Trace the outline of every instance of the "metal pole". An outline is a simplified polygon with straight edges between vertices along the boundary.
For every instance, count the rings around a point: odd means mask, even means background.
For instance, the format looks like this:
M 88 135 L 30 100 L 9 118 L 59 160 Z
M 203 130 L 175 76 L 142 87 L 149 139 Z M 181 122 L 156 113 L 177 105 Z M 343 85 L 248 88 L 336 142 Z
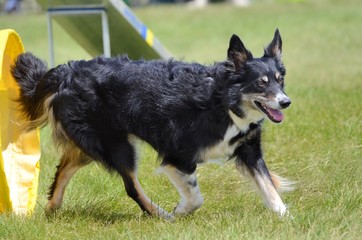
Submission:
M 55 63 L 54 62 L 54 46 L 53 37 L 52 20 L 52 16 L 63 15 L 76 15 L 97 14 L 101 14 L 102 26 L 103 51 L 104 57 L 111 57 L 111 50 L 110 41 L 109 28 L 107 12 L 104 8 L 91 8 L 84 7 L 80 8 L 49 8 L 47 13 L 48 25 L 49 53 L 50 51 L 50 67 L 54 67 Z
M 53 37 L 52 20 L 51 15 L 48 11 L 47 13 L 48 31 L 48 37 L 49 51 L 50 63 L 50 67 L 53 68 L 54 66 L 54 52 Z
M 103 10 L 101 14 L 102 16 L 102 26 L 103 44 L 103 48 L 104 56 L 107 57 L 111 57 L 111 49 L 110 42 L 109 27 L 107 14 L 105 10 Z

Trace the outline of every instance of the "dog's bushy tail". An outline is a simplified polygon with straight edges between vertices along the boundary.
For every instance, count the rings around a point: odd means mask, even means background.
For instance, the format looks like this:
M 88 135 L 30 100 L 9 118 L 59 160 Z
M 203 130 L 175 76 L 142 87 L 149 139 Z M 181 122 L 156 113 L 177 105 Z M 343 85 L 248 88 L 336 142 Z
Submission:
M 20 104 L 23 115 L 31 124 L 26 128 L 30 130 L 43 125 L 47 122 L 47 108 L 45 105 L 48 98 L 58 89 L 59 85 L 56 81 L 49 76 L 48 75 L 47 65 L 41 60 L 30 53 L 26 53 L 19 55 L 12 69 L 12 74 L 16 81 L 20 89 L 20 93 L 18 101 Z

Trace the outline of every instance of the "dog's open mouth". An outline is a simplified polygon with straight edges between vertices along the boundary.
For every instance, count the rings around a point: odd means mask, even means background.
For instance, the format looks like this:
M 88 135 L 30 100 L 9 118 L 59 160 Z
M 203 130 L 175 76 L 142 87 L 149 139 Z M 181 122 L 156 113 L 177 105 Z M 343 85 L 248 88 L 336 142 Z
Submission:
M 264 105 L 257 101 L 254 101 L 255 105 L 264 113 L 265 113 L 270 120 L 276 123 L 279 123 L 283 121 L 284 117 L 283 113 L 279 110 L 271 108 L 270 108 Z

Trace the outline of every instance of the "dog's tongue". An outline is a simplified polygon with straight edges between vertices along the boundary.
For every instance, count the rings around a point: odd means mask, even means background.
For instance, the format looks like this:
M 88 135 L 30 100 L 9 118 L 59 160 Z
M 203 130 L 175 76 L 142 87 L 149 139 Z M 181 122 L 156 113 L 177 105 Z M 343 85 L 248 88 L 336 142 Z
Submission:
M 269 113 L 268 117 L 274 122 L 280 123 L 279 122 L 283 121 L 284 117 L 283 113 L 279 110 L 270 108 L 267 108 L 267 112 Z

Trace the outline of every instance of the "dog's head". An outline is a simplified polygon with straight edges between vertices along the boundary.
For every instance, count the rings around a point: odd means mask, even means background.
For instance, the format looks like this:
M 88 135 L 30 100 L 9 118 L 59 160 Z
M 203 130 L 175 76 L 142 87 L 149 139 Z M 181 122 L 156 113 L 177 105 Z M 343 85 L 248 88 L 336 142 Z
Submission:
M 234 35 L 231 37 L 228 52 L 228 60 L 234 62 L 234 70 L 236 74 L 241 76 L 239 80 L 240 85 L 241 103 L 239 107 L 243 114 L 246 114 L 251 111 L 257 111 L 261 114 L 265 115 L 272 121 L 278 123 L 282 121 L 284 117 L 281 110 L 287 108 L 291 103 L 291 101 L 284 91 L 284 78 L 286 71 L 281 60 L 282 46 L 282 40 L 278 29 L 276 29 L 272 42 L 264 49 L 264 55 L 260 58 L 254 58 L 251 52 L 247 50 L 238 36 Z

